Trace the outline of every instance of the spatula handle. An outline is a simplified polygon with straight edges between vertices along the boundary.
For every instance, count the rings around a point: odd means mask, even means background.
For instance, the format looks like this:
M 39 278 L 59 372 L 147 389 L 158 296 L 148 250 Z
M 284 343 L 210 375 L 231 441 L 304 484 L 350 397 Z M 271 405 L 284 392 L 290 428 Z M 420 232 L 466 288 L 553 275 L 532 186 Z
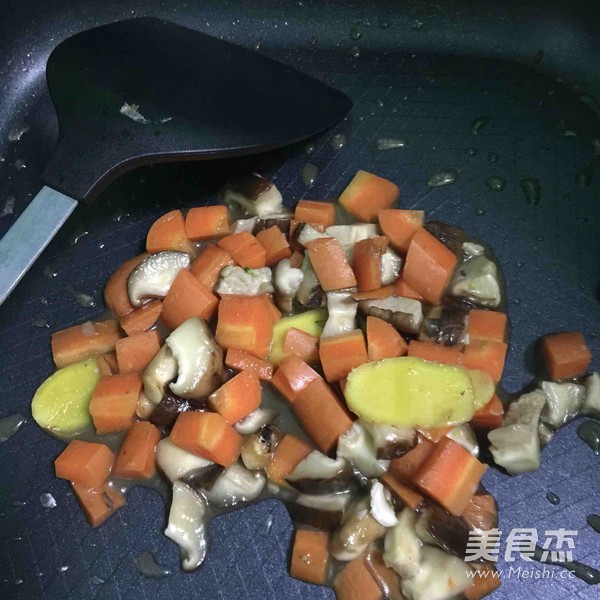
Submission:
M 9 230 L 0 241 L 0 305 L 1 305 L 61 227 L 77 205 L 77 201 L 49 187 L 44 186 Z

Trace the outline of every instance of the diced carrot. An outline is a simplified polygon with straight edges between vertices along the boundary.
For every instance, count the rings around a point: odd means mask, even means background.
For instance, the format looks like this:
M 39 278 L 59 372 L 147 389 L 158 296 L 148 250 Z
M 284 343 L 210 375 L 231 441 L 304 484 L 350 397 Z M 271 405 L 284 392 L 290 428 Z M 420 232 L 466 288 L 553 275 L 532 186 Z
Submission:
M 322 531 L 309 530 L 305 529 L 296 529 L 294 536 L 294 540 L 291 554 L 290 575 L 295 578 L 303 581 L 320 585 L 324 584 L 326 580 L 327 571 L 329 560 L 328 544 L 329 538 L 328 534 Z
M 360 557 L 348 562 L 336 577 L 333 586 L 338 600 L 381 600 L 386 597 L 378 582 L 369 569 L 364 557 Z
M 366 291 L 378 289 L 382 287 L 382 282 L 381 259 L 388 245 L 388 239 L 384 236 L 377 236 L 379 237 L 365 239 L 357 242 L 354 246 L 352 267 L 356 278 L 359 291 Z
M 361 330 L 356 329 L 349 332 L 329 337 L 322 339 L 320 343 L 319 354 L 323 370 L 326 378 L 328 382 L 335 382 L 343 378 L 347 377 L 352 369 L 369 361 L 368 354 L 363 334 Z
M 420 435 L 432 442 L 437 444 L 444 437 L 452 430 L 453 426 L 446 426 L 443 427 L 418 428 L 417 431 Z
M 504 411 L 503 403 L 497 395 L 494 395 L 488 403 L 477 411 L 469 423 L 476 429 L 486 429 L 491 430 L 502 426 Z
M 90 321 L 53 333 L 51 337 L 51 345 L 53 358 L 57 368 L 61 368 L 93 357 L 112 352 L 120 336 L 117 323 L 112 320 L 94 322 Z
M 310 383 L 316 379 L 320 379 L 320 375 L 296 355 L 291 355 L 286 357 L 281 361 L 277 370 L 275 373 L 271 382 L 292 406 L 293 405 L 299 393 Z
M 104 289 L 104 297 L 106 305 L 120 318 L 134 310 L 134 308 L 130 302 L 128 292 L 128 279 L 131 272 L 148 256 L 147 252 L 127 260 L 121 265 L 117 269 L 110 277 Z
M 368 357 L 369 361 L 376 361 L 384 359 L 402 356 L 407 353 L 408 345 L 402 337 L 392 325 L 381 319 L 373 316 L 367 316 L 366 330 L 368 350 Z
M 111 363 L 107 358 L 110 354 L 106 354 L 98 357 L 96 359 L 100 376 L 101 377 L 109 376 L 113 374 L 119 370 L 114 371 L 112 370 Z
M 221 248 L 213 244 L 209 244 L 192 263 L 190 267 L 190 272 L 208 289 L 212 292 L 218 280 L 221 271 L 225 266 L 234 265 L 235 263 L 233 259 L 229 253 Z
M 413 237 L 416 232 L 422 229 L 424 221 L 424 211 L 418 210 L 392 209 L 384 209 L 379 211 L 378 216 L 379 225 L 384 235 L 387 236 L 392 247 L 396 250 L 406 253 Z
M 390 181 L 368 172 L 359 170 L 339 198 L 339 203 L 351 214 L 361 221 L 366 222 L 371 222 L 376 220 L 379 210 L 390 208 L 398 198 L 400 193 L 398 187 Z
M 459 351 L 453 348 L 434 343 L 411 340 L 408 345 L 408 356 L 415 357 L 450 365 L 461 365 L 465 357 Z
M 394 295 L 398 296 L 417 300 L 421 302 L 425 300 L 424 298 L 405 282 L 401 276 L 394 284 Z
M 176 209 L 164 215 L 154 222 L 148 233 L 146 243 L 146 248 L 149 253 L 154 253 L 171 250 L 176 251 L 190 252 L 194 249 L 192 244 L 186 235 L 184 217 L 180 210 Z
M 192 453 L 203 457 L 224 467 L 229 467 L 238 459 L 243 441 L 243 437 L 236 432 L 225 420 L 220 414 L 207 412 L 184 412 L 179 415 L 170 435 L 171 441 L 177 446 Z
M 286 356 L 293 355 L 297 356 L 309 364 L 316 364 L 319 360 L 318 346 L 319 344 L 319 338 L 303 331 L 292 327 L 286 333 L 283 344 L 283 351 Z
M 144 370 L 160 349 L 161 343 L 161 339 L 157 331 L 153 330 L 129 337 L 123 338 L 117 341 L 116 346 L 116 353 L 119 369 L 119 373 L 127 373 Z
M 274 368 L 272 364 L 266 361 L 253 356 L 246 352 L 232 348 L 227 351 L 225 361 L 225 365 L 238 371 L 251 370 L 261 379 L 265 381 L 271 381 L 273 374 Z
M 323 225 L 325 228 L 333 225 L 335 221 L 335 208 L 332 203 L 304 200 L 300 200 L 297 204 L 295 210 L 294 219 L 299 222 L 306 223 L 317 223 Z
M 275 305 L 270 295 L 265 293 L 257 297 L 262 298 L 265 303 L 266 307 L 270 314 L 274 325 L 276 323 L 281 319 L 281 312 Z
M 505 360 L 508 347 L 506 343 L 488 340 L 473 340 L 463 349 L 463 366 L 469 369 L 478 369 L 487 372 L 492 378 L 494 382 L 500 381 L 504 367 Z
M 218 241 L 218 246 L 227 251 L 238 265 L 244 268 L 260 268 L 266 266 L 266 253 L 264 248 L 250 232 L 243 232 L 235 234 L 229 235 Z
M 139 421 L 132 424 L 122 443 L 114 463 L 113 474 L 116 477 L 141 479 L 152 477 L 155 472 L 155 449 L 161 437 L 161 433 L 157 427 L 148 421 Z
M 141 307 L 129 313 L 121 318 L 120 325 L 127 335 L 131 336 L 142 333 L 150 329 L 157 321 L 160 315 L 162 307 L 162 301 L 158 300 L 153 300 L 146 303 Z
M 128 429 L 135 417 L 138 398 L 142 388 L 141 373 L 118 374 L 102 378 L 98 381 L 93 393 L 89 408 L 97 433 L 101 434 Z
M 389 490 L 395 499 L 412 510 L 416 510 L 418 506 L 420 506 L 424 499 L 422 495 L 415 491 L 407 485 L 403 483 L 390 472 L 388 472 L 381 476 L 381 481 Z
M 289 486 L 284 478 L 291 473 L 299 463 L 311 453 L 313 449 L 307 443 L 290 433 L 284 435 L 280 442 L 276 446 L 273 456 L 266 470 L 267 477 L 279 485 Z
M 110 473 L 114 458 L 113 452 L 105 444 L 88 442 L 77 440 L 72 440 L 55 460 L 55 476 L 89 488 L 97 488 L 105 482 Z
M 435 444 L 423 436 L 419 435 L 417 445 L 411 450 L 399 458 L 392 459 L 389 470 L 390 473 L 403 482 L 408 483 L 412 481 L 413 477 L 420 467 L 436 448 Z
M 292 251 L 284 233 L 274 224 L 271 228 L 264 229 L 257 233 L 256 239 L 265 250 L 265 264 L 270 267 L 275 265 L 284 258 L 288 258 L 292 255 Z
M 78 484 L 72 483 L 72 488 L 90 525 L 94 528 L 101 526 L 108 518 L 116 513 L 121 508 L 125 505 L 125 499 L 121 492 L 107 483 L 104 484 L 100 487 L 90 489 L 86 486 Z
M 265 298 L 261 296 L 227 296 L 221 299 L 219 306 L 216 333 L 216 340 L 222 347 L 242 350 L 261 359 L 266 357 L 270 347 L 272 336 L 274 320 L 274 314 Z
M 303 429 L 321 452 L 328 454 L 336 446 L 339 436 L 346 432 L 352 425 L 352 419 L 344 406 L 326 382 L 320 378 L 314 380 L 299 392 L 293 406 L 295 414 Z
M 185 232 L 187 237 L 191 240 L 198 241 L 223 236 L 229 234 L 229 215 L 228 208 L 224 205 L 216 205 L 214 206 L 194 207 L 189 210 L 185 219 Z
M 425 229 L 421 229 L 414 234 L 407 253 L 402 279 L 428 302 L 434 304 L 439 304 L 451 278 L 457 260 L 457 256 Z
M 221 415 L 227 423 L 232 425 L 238 421 L 244 418 L 254 411 L 260 406 L 261 398 L 261 390 L 260 381 L 256 372 L 250 369 L 242 371 L 229 380 L 213 393 L 209 397 L 209 403 L 212 409 Z
M 504 342 L 506 333 L 507 317 L 504 313 L 493 311 L 476 309 L 472 309 L 468 314 L 467 327 L 467 332 L 470 340 L 488 340 Z
M 585 373 L 589 366 L 592 356 L 583 336 L 580 332 L 565 332 L 545 336 L 541 342 L 541 348 L 546 364 L 549 375 L 554 380 L 564 379 Z
M 290 266 L 293 268 L 300 268 L 303 262 L 304 256 L 303 252 L 297 250 L 295 251 L 294 251 L 290 257 Z
M 356 301 L 374 299 L 381 299 L 389 297 L 395 295 L 395 290 L 394 285 L 388 285 L 375 290 L 371 290 L 363 292 L 354 293 L 352 296 Z
M 432 453 L 421 466 L 414 477 L 414 481 L 418 488 L 438 502 L 452 514 L 458 517 L 462 514 L 477 490 L 481 479 L 488 466 L 481 463 L 463 447 L 451 439 L 446 437 L 439 442 Z
M 355 276 L 348 262 L 343 249 L 338 240 L 334 238 L 320 238 L 308 242 L 306 246 L 311 263 L 319 281 L 324 291 L 330 291 L 354 287 L 358 284 L 357 283 Z
M 106 362 L 114 374 L 119 372 L 118 366 L 118 362 L 116 356 L 117 355 L 113 352 L 103 355 L 103 356 Z
M 483 565 L 476 565 L 472 563 L 477 572 L 472 578 L 472 582 L 468 588 L 464 590 L 463 595 L 465 600 L 480 600 L 490 594 L 501 585 L 500 575 L 494 565 L 487 564 Z
M 177 275 L 163 302 L 160 318 L 167 328 L 173 330 L 190 318 L 196 317 L 207 320 L 211 319 L 215 313 L 219 301 L 217 297 L 196 278 L 190 271 L 182 270 Z

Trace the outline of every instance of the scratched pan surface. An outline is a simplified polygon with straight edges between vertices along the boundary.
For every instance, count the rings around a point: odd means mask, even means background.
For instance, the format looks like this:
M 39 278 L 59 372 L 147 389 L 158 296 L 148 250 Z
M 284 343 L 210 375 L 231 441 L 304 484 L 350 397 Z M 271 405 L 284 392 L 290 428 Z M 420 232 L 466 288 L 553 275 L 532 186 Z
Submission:
M 141 251 L 149 224 L 168 209 L 209 203 L 229 173 L 256 168 L 273 177 L 289 205 L 304 197 L 325 198 L 337 195 L 358 167 L 373 171 L 400 184 L 402 206 L 426 209 L 429 218 L 457 223 L 490 242 L 503 265 L 508 286 L 512 339 L 503 385 L 515 393 L 532 379 L 531 347 L 540 335 L 555 330 L 582 329 L 595 355 L 595 369 L 600 368 L 600 309 L 598 299 L 600 256 L 600 190 L 592 139 L 600 137 L 597 118 L 590 106 L 591 66 L 581 55 L 598 43 L 580 17 L 569 20 L 555 8 L 539 13 L 505 13 L 474 18 L 469 8 L 452 17 L 425 5 L 396 10 L 390 3 L 367 10 L 351 3 L 339 11 L 307 2 L 274 9 L 205 3 L 202 9 L 175 3 L 116 3 L 40 6 L 25 2 L 3 19 L 0 41 L 0 134 L 0 212 L 8 195 L 16 197 L 14 214 L 0 217 L 1 235 L 37 189 L 37 178 L 57 131 L 44 90 L 42 65 L 51 47 L 70 33 L 110 20 L 144 14 L 166 17 L 249 46 L 262 42 L 259 50 L 295 65 L 342 89 L 354 99 L 355 109 L 345 122 L 311 142 L 312 153 L 302 145 L 272 154 L 236 161 L 148 167 L 129 174 L 116 182 L 90 211 L 77 212 L 0 311 L 0 417 L 19 411 L 29 416 L 29 399 L 52 367 L 48 333 L 102 314 L 102 284 L 121 261 Z M 212 550 L 204 567 L 191 575 L 180 572 L 178 548 L 163 536 L 167 510 L 158 495 L 142 489 L 131 490 L 126 507 L 98 531 L 89 528 L 65 482 L 53 478 L 52 461 L 62 446 L 29 422 L 9 441 L 0 445 L 0 597 L 13 599 L 120 598 L 333 599 L 333 591 L 295 581 L 286 575 L 291 524 L 284 507 L 272 500 L 216 520 L 211 526 Z M 544 452 L 541 471 L 511 478 L 492 470 L 483 479 L 499 500 L 502 531 L 524 528 L 577 530 L 575 558 L 599 568 L 598 537 L 586 523 L 586 515 L 599 511 L 598 459 L 576 435 L 577 422 L 563 429 Z M 506 579 L 495 598 L 598 598 L 598 589 L 556 574 L 553 580 Z M 144 578 L 135 570 L 135 558 L 148 549 L 174 573 L 161 581 Z M 431 190 L 425 185 L 430 176 L 449 167 L 459 172 L 455 184 Z M 518 182 L 525 177 L 538 178 L 541 188 L 539 205 L 528 204 Z M 380 152 L 376 141 L 382 137 L 406 140 L 406 148 Z M 307 162 L 320 169 L 311 189 L 300 176 Z M 96 306 L 81 307 L 66 286 L 94 297 Z M 505 189 L 495 192 L 485 183 L 490 176 L 505 179 Z M 57 507 L 44 509 L 39 498 L 42 493 L 52 493 Z M 469 129 L 478 116 L 490 119 L 476 136 Z M 330 142 L 334 134 L 346 135 L 346 146 L 335 151 Z M 554 507 L 545 497 L 549 490 L 559 495 L 561 503 Z M 7 141 L 17 136 L 21 122 L 30 128 L 18 141 Z M 519 559 L 500 568 L 531 566 Z M 563 18 L 568 36 L 557 38 Z M 583 87 L 574 92 L 571 77 Z

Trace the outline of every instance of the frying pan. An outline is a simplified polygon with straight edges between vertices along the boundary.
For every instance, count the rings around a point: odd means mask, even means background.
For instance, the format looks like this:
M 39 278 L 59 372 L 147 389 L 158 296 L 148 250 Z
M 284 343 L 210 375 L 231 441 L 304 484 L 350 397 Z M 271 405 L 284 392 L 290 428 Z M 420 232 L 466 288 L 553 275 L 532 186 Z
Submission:
M 426 209 L 428 217 L 457 223 L 491 243 L 504 269 L 509 295 L 508 312 L 512 323 L 511 345 L 503 385 L 516 394 L 533 379 L 533 346 L 538 336 L 557 330 L 582 330 L 596 358 L 592 366 L 599 369 L 600 191 L 597 174 L 600 128 L 595 102 L 600 84 L 596 66 L 600 48 L 600 15 L 593 1 L 568 8 L 564 2 L 438 4 L 423 2 L 322 3 L 309 1 L 272 3 L 132 1 L 78 2 L 5 2 L 0 32 L 0 212 L 7 196 L 15 196 L 15 212 L 0 218 L 1 235 L 28 203 L 56 138 L 56 126 L 45 87 L 43 66 L 52 47 L 77 31 L 134 15 L 161 17 L 245 45 L 323 79 L 349 95 L 356 105 L 348 119 L 317 139 L 269 154 L 213 163 L 169 164 L 133 171 L 115 182 L 89 211 L 79 209 L 0 310 L 0 414 L 25 413 L 35 389 L 52 368 L 48 339 L 49 332 L 102 314 L 101 286 L 120 262 L 139 251 L 151 221 L 171 207 L 196 205 L 215 200 L 218 188 L 231 173 L 255 168 L 274 178 L 289 204 L 303 197 L 322 198 L 336 196 L 359 167 L 373 171 L 400 184 L 402 206 Z M 295 581 L 285 574 L 291 523 L 283 506 L 271 500 L 218 519 L 211 526 L 212 550 L 204 567 L 190 575 L 179 571 L 178 549 L 160 533 L 166 522 L 163 503 L 156 493 L 141 489 L 130 491 L 127 507 L 99 530 L 90 530 L 65 482 L 54 479 L 51 463 L 62 445 L 28 423 L 0 448 L 0 595 L 4 598 L 273 598 L 333 599 L 333 591 Z M 586 523 L 587 514 L 600 511 L 598 457 L 576 436 L 577 421 L 561 430 L 544 452 L 541 471 L 512 478 L 491 469 L 484 481 L 500 501 L 501 529 L 524 528 L 577 530 L 575 558 L 598 568 L 598 535 Z M 551 579 L 506 578 L 494 598 L 598 598 L 598 589 L 557 574 Z M 141 577 L 134 559 L 148 549 L 174 574 L 159 580 Z M 431 189 L 425 184 L 433 174 L 454 167 L 459 176 L 453 185 Z M 536 178 L 540 184 L 540 203 L 528 203 L 520 185 L 522 178 Z M 382 138 L 404 139 L 405 148 L 380 151 L 376 141 Z M 320 170 L 311 189 L 302 180 L 302 169 L 309 162 Z M 71 290 L 90 295 L 95 306 L 79 305 Z M 330 140 L 335 133 L 347 136 L 344 148 L 335 151 Z M 500 568 L 531 567 L 541 575 L 541 566 L 517 560 Z M 44 508 L 39 499 L 44 492 L 56 498 L 56 508 Z M 489 187 L 489 178 L 502 178 L 506 183 L 500 192 Z M 470 132 L 474 120 L 490 119 L 476 134 Z M 550 490 L 562 499 L 555 507 L 545 497 Z

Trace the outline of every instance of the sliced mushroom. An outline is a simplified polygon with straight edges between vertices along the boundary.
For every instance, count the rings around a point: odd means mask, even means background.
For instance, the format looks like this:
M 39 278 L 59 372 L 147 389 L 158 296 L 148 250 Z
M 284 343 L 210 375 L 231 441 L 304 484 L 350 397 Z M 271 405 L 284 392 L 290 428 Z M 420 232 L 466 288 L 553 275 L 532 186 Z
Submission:
M 401 429 L 390 426 L 372 423 L 360 420 L 360 423 L 367 431 L 370 435 L 375 447 L 378 459 L 389 459 L 401 457 L 415 447 L 418 441 L 416 430 L 412 429 Z
M 281 232 L 287 235 L 289 233 L 291 220 L 294 218 L 294 213 L 284 211 L 283 212 L 275 213 L 267 215 L 264 219 L 257 219 L 252 232 L 255 235 L 261 231 L 276 226 L 280 229 Z
M 278 413 L 273 409 L 267 409 L 259 408 L 243 419 L 234 424 L 234 428 L 240 435 L 249 435 L 255 433 L 264 426 L 274 421 Z
M 351 491 L 346 491 L 328 495 L 313 495 L 303 494 L 298 496 L 292 501 L 288 503 L 288 510 L 293 520 L 299 523 L 322 530 L 331 531 L 337 528 L 342 522 L 344 514 L 349 504 L 351 497 Z
M 308 223 L 299 223 L 294 230 L 292 242 L 295 246 L 297 244 L 304 247 L 310 242 L 317 239 L 330 237 L 328 235 L 318 230 Z
M 173 496 L 169 516 L 168 525 L 164 533 L 169 538 L 179 545 L 182 558 L 182 568 L 186 571 L 192 571 L 201 565 L 206 556 L 208 547 L 207 514 L 207 505 L 205 500 L 191 488 L 183 482 L 178 481 L 173 484 Z
M 370 515 L 381 525 L 387 528 L 395 526 L 398 522 L 393 505 L 390 492 L 377 480 L 371 481 L 370 498 Z
M 582 409 L 582 413 L 590 416 L 599 417 L 600 415 L 600 373 L 594 372 L 585 381 L 586 390 L 584 402 Z
M 465 423 L 453 427 L 453 428 L 445 435 L 463 447 L 475 457 L 479 457 L 479 447 L 475 434 L 469 425 Z
M 405 507 L 399 514 L 397 524 L 386 532 L 384 543 L 384 551 L 383 558 L 385 563 L 388 567 L 393 569 L 400 575 L 402 579 L 407 579 L 414 576 L 418 571 L 421 560 L 421 553 L 422 543 L 416 534 L 415 528 L 418 516 L 415 512 Z
M 540 444 L 538 436 L 538 426 L 542 410 L 546 402 L 545 396 L 540 390 L 523 395 L 515 402 L 511 404 L 505 417 L 503 426 L 488 432 L 488 438 L 491 444 L 490 450 L 496 463 L 505 468 L 509 474 L 516 474 L 524 472 L 537 470 L 540 465 Z
M 331 537 L 329 546 L 330 552 L 335 559 L 341 561 L 351 561 L 361 556 L 368 546 L 384 535 L 385 528 L 372 517 L 369 511 L 369 499 L 363 499 L 355 504 L 346 515 L 341 526 Z
M 204 458 L 177 447 L 169 438 L 164 438 L 157 444 L 156 453 L 156 461 L 160 469 L 172 483 L 182 479 L 186 476 L 213 467 L 214 463 Z
M 421 302 L 409 298 L 392 296 L 384 299 L 363 300 L 359 302 L 359 308 L 364 314 L 381 318 L 392 325 L 399 331 L 407 333 L 417 334 L 419 331 L 423 322 L 423 315 Z
M 481 486 L 480 490 L 474 495 L 461 516 L 461 518 L 471 530 L 488 531 L 498 527 L 498 510 L 497 503 L 493 495 Z
M 152 298 L 162 298 L 166 296 L 178 273 L 183 269 L 190 268 L 190 257 L 187 253 L 174 251 L 164 251 L 149 255 L 131 273 L 128 279 L 128 294 L 131 304 L 135 307 L 140 307 L 145 299 Z
M 171 392 L 166 391 L 161 401 L 154 409 L 148 420 L 165 433 L 169 434 L 175 423 L 178 417 L 182 412 L 195 411 L 202 411 L 206 410 L 206 406 L 202 404 L 195 404 L 186 399 L 181 398 Z
M 446 346 L 461 346 L 467 342 L 467 330 L 466 319 L 468 314 L 466 310 L 450 305 L 452 306 L 434 306 L 426 313 L 419 336 L 419 340 L 440 344 Z
M 500 286 L 498 280 L 498 272 L 496 264 L 483 255 L 480 255 L 466 261 L 459 266 L 449 286 L 451 296 L 462 297 L 468 299 L 472 304 L 483 307 L 497 307 L 501 302 L 501 297 Z
M 325 304 L 325 295 L 310 261 L 309 256 L 305 254 L 301 269 L 303 273 L 303 279 L 297 291 L 296 298 L 303 306 L 311 308 L 319 308 Z
M 301 493 L 310 494 L 331 494 L 347 488 L 353 476 L 352 466 L 343 458 L 332 459 L 316 450 L 311 453 L 297 465 L 290 475 L 286 476 L 286 481 Z
M 159 405 L 164 395 L 167 384 L 174 380 L 177 376 L 178 369 L 178 365 L 177 361 L 168 345 L 164 344 L 148 365 L 144 371 L 142 378 L 144 386 L 144 392 L 147 399 L 153 406 Z
M 424 546 L 421 551 L 421 563 L 417 572 L 413 577 L 402 581 L 402 590 L 406 597 L 412 600 L 450 600 L 456 598 L 473 583 L 473 578 L 468 575 L 472 569 L 463 561 L 456 557 L 451 555 L 436 547 Z
M 279 431 L 274 425 L 266 424 L 261 427 L 259 431 L 247 437 L 244 441 L 241 452 L 241 458 L 243 463 L 246 468 L 251 470 L 266 469 L 272 459 L 275 448 L 280 440 L 281 435 Z
M 281 194 L 273 182 L 256 173 L 251 173 L 233 178 L 227 183 L 223 192 L 223 202 L 227 205 L 236 205 L 241 207 L 250 214 L 263 218 L 269 215 L 280 212 L 283 202 Z
M 375 445 L 370 435 L 360 423 L 354 422 L 350 429 L 340 436 L 338 440 L 337 452 L 337 456 L 348 460 L 357 471 L 365 478 L 374 478 L 378 477 L 386 472 L 389 466 L 389 460 L 378 460 Z
M 328 318 L 320 338 L 325 338 L 351 331 L 356 328 L 356 323 L 355 319 L 357 314 L 358 304 L 349 292 L 330 292 L 326 293 L 327 301 Z
M 246 232 L 252 233 L 254 230 L 258 221 L 258 217 L 252 217 L 247 219 L 239 219 L 234 222 L 231 227 L 231 233 L 234 234 Z
M 541 417 L 542 422 L 555 428 L 558 428 L 565 424 L 578 414 L 583 404 L 586 391 L 584 386 L 571 383 L 557 383 L 545 381 L 541 384 L 542 391 L 546 398 L 546 404 L 542 412 Z
M 538 436 L 541 448 L 544 448 L 553 438 L 555 434 L 556 430 L 549 426 L 544 423 L 540 422 L 538 426 Z
M 170 334 L 166 342 L 178 364 L 178 376 L 176 381 L 170 384 L 171 391 L 183 398 L 198 400 L 204 400 L 223 383 L 223 353 L 221 348 L 216 342 L 209 327 L 204 320 L 197 318 L 191 318 L 186 321 Z
M 140 419 L 145 420 L 149 420 L 154 410 L 156 405 L 151 402 L 147 397 L 144 391 L 141 391 L 138 397 L 138 401 L 136 407 L 136 414 Z
M 293 308 L 293 300 L 301 285 L 305 275 L 302 269 L 292 267 L 289 258 L 280 260 L 276 267 L 274 279 L 275 283 L 275 301 L 278 307 L 282 312 L 291 313 Z
M 456 255 L 460 255 L 463 244 L 466 239 L 466 232 L 460 227 L 450 224 L 438 221 L 430 221 L 424 225 L 424 228 Z
M 253 296 L 268 293 L 273 293 L 272 276 L 271 268 L 266 267 L 254 269 L 248 269 L 237 266 L 230 265 L 224 267 L 221 271 L 215 290 L 220 295 L 236 295 Z
M 469 528 L 464 520 L 451 514 L 438 505 L 430 504 L 422 509 L 417 520 L 415 528 L 418 537 L 423 541 L 427 543 L 433 543 L 447 552 L 456 556 L 464 560 L 467 553 L 467 547 L 469 539 Z
M 485 251 L 484 247 L 478 244 L 471 242 L 464 242 L 462 245 L 462 254 L 463 260 L 469 260 L 477 256 L 484 255 Z
M 210 504 L 220 507 L 233 507 L 246 502 L 250 502 L 258 498 L 263 491 L 266 485 L 266 476 L 261 471 L 251 471 L 239 464 L 234 464 L 224 470 L 212 486 L 210 490 L 203 488 L 203 492 Z
M 389 248 L 382 254 L 381 261 L 381 275 L 382 285 L 385 286 L 390 285 L 398 279 L 402 265 L 402 258 L 390 248 Z

